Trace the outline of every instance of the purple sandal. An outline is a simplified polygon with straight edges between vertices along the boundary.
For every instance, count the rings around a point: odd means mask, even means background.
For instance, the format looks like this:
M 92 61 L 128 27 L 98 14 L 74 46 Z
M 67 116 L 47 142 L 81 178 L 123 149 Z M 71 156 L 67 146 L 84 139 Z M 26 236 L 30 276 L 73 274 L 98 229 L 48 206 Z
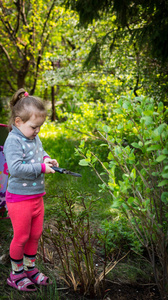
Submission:
M 35 284 L 42 285 L 46 286 L 52 284 L 52 282 L 48 280 L 50 279 L 42 273 L 36 268 L 34 270 L 30 271 L 25 271 L 26 274 L 29 279 Z
M 7 280 L 8 285 L 20 291 L 34 292 L 37 291 L 37 290 L 34 285 L 31 280 L 27 278 L 27 274 L 24 272 L 21 274 L 15 275 L 11 273 L 13 272 L 11 272 L 9 278 Z

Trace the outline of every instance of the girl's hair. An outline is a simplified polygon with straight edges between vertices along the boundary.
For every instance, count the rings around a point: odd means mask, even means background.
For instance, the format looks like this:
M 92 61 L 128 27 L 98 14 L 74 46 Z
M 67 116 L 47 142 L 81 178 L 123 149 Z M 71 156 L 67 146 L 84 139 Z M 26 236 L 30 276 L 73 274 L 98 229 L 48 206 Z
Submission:
M 14 94 L 10 102 L 11 114 L 9 125 L 10 125 L 14 124 L 15 120 L 16 117 L 20 117 L 21 119 L 24 123 L 28 121 L 33 114 L 42 116 L 45 118 L 46 116 L 46 111 L 43 103 L 39 98 L 29 95 L 28 94 L 23 88 L 21 88 Z

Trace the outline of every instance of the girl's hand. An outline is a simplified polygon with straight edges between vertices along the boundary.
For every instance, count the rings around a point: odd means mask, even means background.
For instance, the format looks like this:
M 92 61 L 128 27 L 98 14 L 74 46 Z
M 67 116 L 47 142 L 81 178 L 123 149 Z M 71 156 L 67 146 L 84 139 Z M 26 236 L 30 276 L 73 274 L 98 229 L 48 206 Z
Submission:
M 51 159 L 52 166 L 60 167 L 59 166 L 59 164 L 56 159 Z
M 54 166 L 59 167 L 59 165 L 56 159 L 52 159 L 48 157 L 44 159 L 44 162 L 46 166 L 45 173 L 47 174 L 51 173 L 55 173 L 55 171 L 50 167 Z
M 45 174 L 54 173 L 55 173 L 55 172 L 48 163 L 45 163 Z
M 56 159 L 52 159 L 48 157 L 47 156 L 44 160 L 44 163 L 46 163 L 50 165 L 50 166 L 54 166 L 59 167 L 59 165 Z

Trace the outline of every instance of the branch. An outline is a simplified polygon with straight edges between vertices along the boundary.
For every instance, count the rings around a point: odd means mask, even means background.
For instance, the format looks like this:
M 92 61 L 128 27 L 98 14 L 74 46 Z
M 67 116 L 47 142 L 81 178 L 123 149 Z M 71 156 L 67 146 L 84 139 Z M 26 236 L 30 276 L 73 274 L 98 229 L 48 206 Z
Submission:
M 37 77 L 39 66 L 41 59 L 41 55 L 40 52 L 37 59 L 36 70 L 34 78 L 36 78 L 34 80 L 33 87 L 30 92 L 31 95 L 35 94 L 34 93 L 37 81 Z
M 44 23 L 43 30 L 41 37 L 41 45 L 43 43 L 43 39 L 47 24 L 48 21 L 51 13 L 54 7 L 56 0 L 53 0 L 53 2 L 50 8 L 45 21 Z
M 109 188 L 108 184 L 105 182 L 99 173 L 91 162 L 89 164 L 90 166 L 94 171 L 103 184 L 105 185 L 108 190 L 108 191 L 114 199 L 116 198 L 112 192 Z M 86 160 L 86 156 L 84 155 L 83 154 L 78 148 L 78 150 L 81 156 L 85 158 Z
M 25 26 L 29 26 L 28 25 L 25 13 L 25 3 L 23 0 L 21 4 L 21 0 L 17 0 L 15 1 L 14 2 L 15 6 L 16 5 L 18 12 L 17 21 L 17 25 L 15 31 L 15 33 L 18 31 L 20 23 L 20 15 L 22 18 L 23 23 Z
M 97 139 L 102 140 L 100 138 L 93 135 L 91 135 L 85 132 L 80 131 L 69 127 L 65 126 L 66 129 L 71 130 L 80 134 L 89 136 L 90 137 L 93 139 Z
M 20 24 L 20 18 L 21 12 L 20 7 L 21 5 L 20 0 L 16 0 L 18 1 L 14 1 L 15 6 L 16 5 L 18 13 L 17 16 L 17 22 L 16 27 L 14 33 L 16 37 L 16 35 L 17 31 L 18 32 Z
M 2 16 L 1 14 L 1 18 L 0 18 L 3 24 L 6 29 L 7 32 L 11 38 L 11 39 L 16 41 L 15 32 L 14 30 L 9 22 L 10 21 L 5 20 L 7 21 L 4 20 L 5 14 L 5 8 L 4 8 L 1 0 L 0 1 L 0 6 L 2 10 L 3 14 Z
M 28 26 L 27 20 L 25 12 L 25 2 L 23 1 L 22 5 L 22 9 L 21 13 L 23 22 L 25 26 Z
M 56 0 L 53 0 L 53 2 L 47 15 L 46 19 L 44 23 L 43 29 L 40 42 L 41 42 L 41 50 L 40 48 L 39 52 L 36 65 L 36 69 L 34 79 L 35 77 L 33 87 L 31 91 L 32 96 L 33 95 L 35 90 L 37 79 L 38 72 L 40 63 L 41 61 L 42 55 L 44 51 L 45 47 L 46 46 L 49 35 L 49 32 L 46 37 L 44 41 L 44 36 L 47 24 L 51 13 L 54 7 Z M 51 30 L 50 31 L 51 33 Z
M 9 86 L 11 91 L 15 92 L 16 89 L 12 86 L 11 82 L 7 79 L 6 82 L 7 82 Z
M 2 4 L 2 1 L 0 0 L 0 6 L 2 10 L 3 14 L 0 19 L 1 19 L 2 24 L 4 25 L 4 29 L 7 34 L 9 38 L 13 43 L 15 47 L 16 47 L 18 52 L 22 57 L 24 56 L 23 53 L 19 47 L 18 48 L 17 42 L 18 42 L 24 46 L 25 46 L 25 42 L 24 44 L 19 37 L 16 37 L 16 34 L 19 28 L 19 22 L 20 22 L 19 20 L 20 18 L 18 14 L 16 29 L 14 30 L 12 26 L 9 21 L 4 20 L 5 16 L 5 9 Z M 15 72 L 16 70 L 16 68 L 15 70 L 13 66 L 12 68 Z M 4 51 L 3 49 L 3 51 L 5 54 L 7 56 L 5 52 L 6 50 Z M 9 62 L 9 59 L 8 60 Z
M 10 57 L 7 51 L 2 45 L 1 43 L 0 46 L 0 47 L 4 53 L 8 61 L 11 68 L 14 72 L 18 73 L 18 71 L 14 66 Z

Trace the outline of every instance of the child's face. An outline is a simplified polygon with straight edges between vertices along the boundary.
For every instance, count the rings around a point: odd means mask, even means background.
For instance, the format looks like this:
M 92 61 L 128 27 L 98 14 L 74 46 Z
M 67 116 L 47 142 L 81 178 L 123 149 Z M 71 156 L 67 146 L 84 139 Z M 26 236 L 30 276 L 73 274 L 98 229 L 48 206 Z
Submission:
M 24 122 L 18 117 L 16 118 L 15 123 L 16 127 L 24 134 L 26 138 L 33 140 L 39 132 L 41 127 L 45 120 L 45 117 L 41 116 L 37 116 L 37 114 L 33 114 L 28 121 Z

